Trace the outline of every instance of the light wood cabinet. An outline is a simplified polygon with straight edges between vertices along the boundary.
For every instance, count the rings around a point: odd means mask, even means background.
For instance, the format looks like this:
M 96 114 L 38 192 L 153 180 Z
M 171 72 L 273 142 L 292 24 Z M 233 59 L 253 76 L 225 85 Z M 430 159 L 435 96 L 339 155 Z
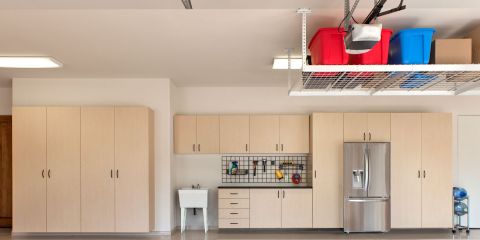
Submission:
M 421 177 L 422 161 L 422 118 L 421 113 L 392 113 L 391 118 L 391 224 L 392 228 L 422 228 L 422 181 Z
M 219 115 L 197 115 L 197 149 L 198 153 L 206 154 L 210 154 L 219 153 L 220 151 L 219 121 Z
M 13 213 L 12 222 L 13 232 L 46 232 L 46 192 L 46 155 L 46 107 L 14 107 L 12 110 L 12 150 L 13 157 L 12 166 L 13 184 L 12 191 Z
M 249 197 L 250 199 L 249 189 L 242 189 L 235 188 L 231 189 L 218 189 L 218 210 L 219 228 L 223 229 L 234 228 L 249 228 L 250 225 L 249 220 L 250 209 L 249 211 L 250 203 Z
M 188 154 L 203 153 L 208 154 L 219 153 L 219 119 L 218 115 L 176 115 L 174 118 L 174 145 L 175 153 L 180 154 Z
M 344 113 L 344 141 L 347 142 L 390 142 L 390 113 Z
M 280 140 L 279 133 L 279 129 L 280 121 L 278 115 L 250 115 L 250 153 L 276 153 L 280 151 L 279 140 Z
M 448 113 L 422 113 L 422 166 L 423 170 L 422 177 L 422 228 L 450 228 L 452 225 L 451 219 L 452 209 L 452 186 L 453 182 L 452 169 L 452 116 Z
M 313 178 L 313 228 L 339 228 L 343 227 L 343 135 L 343 113 L 313 113 L 311 120 L 311 134 Z
M 138 107 L 14 107 L 13 112 L 13 232 L 147 232 L 153 228 L 154 221 L 153 148 L 153 114 L 148 108 Z
M 391 122 L 391 114 L 389 113 L 369 113 L 367 114 L 368 120 L 368 141 L 373 142 L 390 142 Z
M 176 115 L 174 118 L 174 145 L 175 153 L 180 154 L 190 154 L 195 153 L 196 149 L 197 135 L 197 130 L 196 115 Z
M 115 168 L 114 149 L 114 126 L 115 120 L 113 107 L 82 107 L 81 112 L 81 182 L 81 208 L 82 232 L 115 232 L 115 213 L 114 178 L 113 172 Z
M 47 110 L 47 219 L 47 232 L 80 232 L 81 219 L 80 214 L 80 138 L 80 107 L 48 107 Z
M 231 153 L 249 153 L 249 144 L 250 126 L 249 115 L 224 115 L 220 117 L 220 152 L 228 154 Z
M 282 228 L 282 200 L 280 195 L 281 189 L 250 189 L 250 228 Z
M 312 228 L 312 189 L 282 189 L 282 228 Z
M 116 232 L 149 232 L 153 227 L 153 206 L 154 202 L 153 179 L 153 134 L 151 130 L 153 122 L 153 113 L 148 108 L 140 107 L 115 107 L 115 214 Z
M 280 115 L 279 120 L 279 125 L 280 131 L 279 135 L 280 139 L 280 152 L 285 153 L 310 153 L 309 144 L 309 135 L 310 131 L 309 122 L 309 115 Z

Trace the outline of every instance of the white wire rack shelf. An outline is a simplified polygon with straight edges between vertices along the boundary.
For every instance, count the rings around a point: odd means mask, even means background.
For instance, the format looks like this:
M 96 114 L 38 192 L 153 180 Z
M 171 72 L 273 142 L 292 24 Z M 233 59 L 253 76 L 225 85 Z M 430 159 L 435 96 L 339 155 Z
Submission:
M 289 76 L 290 96 L 368 95 L 457 95 L 461 94 L 480 95 L 480 72 L 480 64 L 435 64 L 413 65 L 307 65 L 307 16 L 311 11 L 308 9 L 300 9 L 296 11 L 302 15 L 302 58 L 303 64 L 301 77 L 293 81 Z
M 303 67 L 301 79 L 292 85 L 290 91 L 290 95 L 374 95 L 456 95 L 465 93 L 473 89 L 480 87 L 480 64 L 468 64 L 464 65 L 320 65 L 307 65 Z

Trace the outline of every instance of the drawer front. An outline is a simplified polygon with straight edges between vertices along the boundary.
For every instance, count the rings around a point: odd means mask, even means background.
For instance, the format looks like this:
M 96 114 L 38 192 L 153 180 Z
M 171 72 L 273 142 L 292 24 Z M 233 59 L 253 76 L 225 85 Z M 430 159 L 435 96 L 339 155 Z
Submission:
M 241 208 L 248 209 L 249 207 L 249 199 L 219 199 L 219 208 L 236 209 L 243 209 Z
M 249 217 L 249 209 L 219 209 L 219 218 L 222 219 L 248 219 Z
M 249 228 L 249 219 L 219 219 L 219 227 L 220 229 L 233 228 Z
M 219 189 L 218 191 L 218 195 L 220 199 L 224 198 L 228 199 L 231 198 L 240 199 L 245 198 L 249 198 L 249 189 Z

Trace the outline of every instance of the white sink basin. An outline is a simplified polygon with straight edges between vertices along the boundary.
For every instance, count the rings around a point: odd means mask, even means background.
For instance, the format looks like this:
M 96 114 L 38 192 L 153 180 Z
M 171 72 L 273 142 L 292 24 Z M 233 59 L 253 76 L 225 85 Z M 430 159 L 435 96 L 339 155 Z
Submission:
M 207 208 L 208 204 L 208 189 L 204 188 L 197 189 L 187 188 L 183 188 L 178 190 L 179 195 L 180 207 L 183 208 Z

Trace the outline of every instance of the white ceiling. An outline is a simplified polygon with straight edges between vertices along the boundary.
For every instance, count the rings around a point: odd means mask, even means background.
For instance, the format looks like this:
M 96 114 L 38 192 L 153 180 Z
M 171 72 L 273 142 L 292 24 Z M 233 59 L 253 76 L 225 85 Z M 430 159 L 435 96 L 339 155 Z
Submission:
M 300 54 L 300 16 L 294 12 L 297 7 L 309 6 L 314 8 L 310 18 L 309 37 L 320 26 L 337 26 L 342 17 L 342 1 L 298 0 L 192 0 L 194 8 L 206 8 L 201 10 L 184 10 L 179 0 L 74 0 L 43 0 L 40 5 L 38 0 L 0 0 L 0 55 L 46 55 L 55 57 L 64 64 L 64 68 L 27 70 L 15 69 L 0 69 L 0 85 L 8 84 L 8 80 L 15 77 L 66 78 L 127 78 L 131 77 L 170 78 L 178 85 L 199 86 L 261 86 L 286 85 L 287 72 L 271 70 L 272 57 L 284 55 L 286 48 L 294 48 L 294 54 Z M 459 36 L 480 22 L 477 11 L 480 7 L 480 1 L 476 0 L 453 1 L 415 0 L 406 2 L 408 10 L 381 19 L 385 26 L 397 29 L 407 27 L 436 27 L 440 37 Z M 357 15 L 359 19 L 367 14 L 367 9 L 360 9 Z M 427 9 L 427 2 L 436 5 L 434 9 Z M 389 0 L 395 5 L 397 1 Z

